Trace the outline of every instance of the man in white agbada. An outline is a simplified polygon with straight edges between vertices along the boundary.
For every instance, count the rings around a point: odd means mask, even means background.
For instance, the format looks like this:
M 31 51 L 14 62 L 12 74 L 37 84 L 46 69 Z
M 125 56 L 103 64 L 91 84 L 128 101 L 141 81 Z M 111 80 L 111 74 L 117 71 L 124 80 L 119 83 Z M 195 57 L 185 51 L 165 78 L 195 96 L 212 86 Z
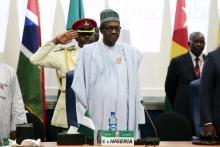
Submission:
M 4 137 L 8 138 L 15 139 L 16 135 L 16 124 L 20 124 L 27 123 L 26 114 L 22 97 L 16 73 L 11 67 L 3 63 L 0 63 L 0 140 Z
M 116 112 L 117 122 L 117 130 L 134 130 L 136 134 L 136 138 L 139 138 L 139 131 L 138 124 L 145 123 L 144 109 L 140 102 L 142 99 L 139 88 L 139 80 L 138 71 L 141 60 L 141 53 L 135 48 L 126 44 L 115 43 L 119 37 L 121 27 L 118 13 L 111 9 L 108 9 L 101 12 L 100 17 L 101 24 L 100 27 L 100 31 L 103 35 L 102 41 L 97 42 L 84 46 L 80 53 L 77 65 L 75 69 L 75 73 L 72 87 L 76 95 L 77 117 L 80 124 L 81 118 L 85 111 L 87 109 L 91 115 L 93 121 L 95 125 L 96 134 L 98 130 L 108 130 L 109 128 L 108 119 L 111 112 Z

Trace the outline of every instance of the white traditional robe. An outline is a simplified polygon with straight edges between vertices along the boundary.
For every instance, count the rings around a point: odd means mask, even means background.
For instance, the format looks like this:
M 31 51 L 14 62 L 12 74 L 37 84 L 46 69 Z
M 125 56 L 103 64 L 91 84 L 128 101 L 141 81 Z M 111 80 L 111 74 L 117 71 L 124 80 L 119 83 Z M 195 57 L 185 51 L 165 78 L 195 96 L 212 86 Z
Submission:
M 108 130 L 108 120 L 111 112 L 116 112 L 116 116 L 118 120 L 117 125 L 117 130 L 134 130 L 136 133 L 136 138 L 139 138 L 138 125 L 139 124 L 145 123 L 144 109 L 140 102 L 143 99 L 140 95 L 138 73 L 139 65 L 141 60 L 141 56 L 138 50 L 128 45 L 124 44 L 115 44 L 114 47 L 107 47 L 102 41 L 89 44 L 84 46 L 80 53 L 79 59 L 77 65 L 75 69 L 75 73 L 73 82 L 72 87 L 75 93 L 77 101 L 77 115 L 79 123 L 80 123 L 82 115 L 83 115 L 86 108 L 89 112 L 95 125 L 96 131 L 101 130 Z
M 12 68 L 7 65 L 3 63 L 0 63 L 0 140 L 4 137 L 10 138 L 10 132 L 16 130 L 16 124 L 20 124 L 27 123 L 26 114 L 22 97 L 17 77 L 16 72 Z

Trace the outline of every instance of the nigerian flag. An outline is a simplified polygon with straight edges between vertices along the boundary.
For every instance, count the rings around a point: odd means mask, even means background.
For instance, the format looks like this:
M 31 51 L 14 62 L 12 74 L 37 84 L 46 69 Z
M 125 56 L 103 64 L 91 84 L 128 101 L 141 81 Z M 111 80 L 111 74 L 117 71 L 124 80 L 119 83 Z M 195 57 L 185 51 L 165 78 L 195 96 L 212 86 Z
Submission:
M 68 30 L 72 28 L 72 25 L 74 21 L 84 17 L 84 13 L 83 2 L 82 0 L 70 0 L 69 8 L 68 17 L 66 29 Z
M 81 122 L 79 127 L 78 130 L 79 133 L 84 135 L 88 138 L 94 138 L 94 135 L 95 127 L 93 122 L 92 119 L 91 119 L 88 111 L 86 111 L 82 119 L 82 122 Z

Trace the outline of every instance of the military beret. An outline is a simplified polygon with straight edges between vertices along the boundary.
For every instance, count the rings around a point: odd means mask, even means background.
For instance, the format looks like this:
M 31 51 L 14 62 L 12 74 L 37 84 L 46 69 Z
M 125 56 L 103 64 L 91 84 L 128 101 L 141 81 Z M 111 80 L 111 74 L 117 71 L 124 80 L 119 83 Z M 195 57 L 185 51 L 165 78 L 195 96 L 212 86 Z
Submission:
M 118 13 L 115 11 L 111 9 L 107 9 L 103 10 L 100 14 L 100 22 L 101 24 L 105 22 L 111 21 L 115 21 L 120 22 Z
M 91 33 L 95 32 L 95 28 L 97 27 L 97 24 L 95 20 L 88 18 L 82 18 L 84 19 L 80 19 L 74 22 L 72 26 L 72 29 L 75 30 L 80 33 Z

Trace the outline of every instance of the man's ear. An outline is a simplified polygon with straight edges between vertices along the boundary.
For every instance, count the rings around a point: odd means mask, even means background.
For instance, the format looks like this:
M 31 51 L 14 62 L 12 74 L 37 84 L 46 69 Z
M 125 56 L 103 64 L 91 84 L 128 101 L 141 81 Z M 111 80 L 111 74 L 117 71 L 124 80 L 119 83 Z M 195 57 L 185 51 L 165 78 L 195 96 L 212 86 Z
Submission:
M 101 24 L 99 28 L 100 31 L 103 35 L 104 28 L 103 24 Z
M 102 34 L 103 34 L 103 27 L 101 25 L 99 29 Z

